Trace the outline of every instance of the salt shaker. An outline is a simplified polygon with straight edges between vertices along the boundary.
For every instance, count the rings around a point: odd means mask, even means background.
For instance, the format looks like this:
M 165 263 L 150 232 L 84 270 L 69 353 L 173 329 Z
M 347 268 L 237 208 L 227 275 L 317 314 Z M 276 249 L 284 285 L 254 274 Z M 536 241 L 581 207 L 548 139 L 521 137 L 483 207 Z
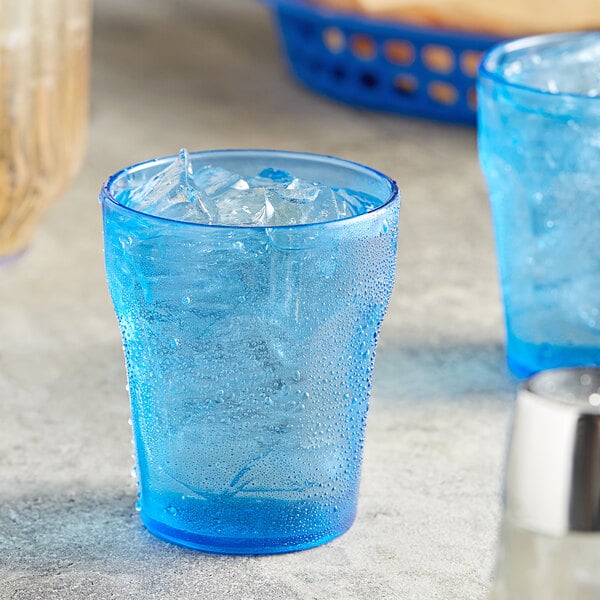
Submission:
M 505 474 L 504 514 L 500 536 L 495 580 L 490 600 L 600 600 L 600 368 L 575 368 L 545 371 L 526 381 L 519 390 Z

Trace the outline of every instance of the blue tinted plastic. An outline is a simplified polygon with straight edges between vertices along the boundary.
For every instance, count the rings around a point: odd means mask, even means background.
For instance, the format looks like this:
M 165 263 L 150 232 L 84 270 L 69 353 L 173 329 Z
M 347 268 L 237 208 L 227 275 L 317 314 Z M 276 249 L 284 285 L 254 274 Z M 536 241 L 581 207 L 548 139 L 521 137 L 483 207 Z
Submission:
M 355 519 L 364 432 L 376 342 L 394 281 L 399 201 L 394 182 L 367 167 L 328 157 L 270 151 L 218 151 L 190 154 L 194 169 L 207 163 L 250 175 L 271 166 L 333 186 L 343 185 L 376 198 L 381 206 L 366 214 L 332 222 L 276 228 L 197 225 L 148 216 L 122 206 L 115 199 L 119 192 L 149 179 L 172 159 L 161 159 L 131 167 L 110 178 L 102 191 L 107 279 L 122 334 L 128 374 L 142 522 L 157 536 L 182 545 L 212 552 L 258 554 L 294 551 L 321 544 L 345 532 Z
M 576 42 L 587 39 L 600 44 L 600 33 L 538 36 L 504 44 L 491 51 L 482 63 L 479 86 L 479 144 L 481 164 L 487 180 L 495 229 L 497 252 L 506 316 L 508 363 L 515 375 L 524 377 L 543 369 L 600 364 L 600 178 L 599 174 L 600 97 L 550 92 L 538 86 L 543 80 L 535 67 L 528 75 L 522 66 L 532 52 L 537 58 L 527 64 L 541 64 L 547 55 L 551 58 L 551 78 L 567 86 L 579 71 L 577 65 L 560 73 L 553 57 L 557 54 L 567 57 Z

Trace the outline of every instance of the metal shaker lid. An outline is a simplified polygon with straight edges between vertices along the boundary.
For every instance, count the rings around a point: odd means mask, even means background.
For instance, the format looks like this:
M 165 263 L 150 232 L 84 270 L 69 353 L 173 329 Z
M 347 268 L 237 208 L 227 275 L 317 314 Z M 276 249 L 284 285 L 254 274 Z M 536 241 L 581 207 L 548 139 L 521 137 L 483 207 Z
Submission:
M 505 506 L 506 516 L 521 527 L 550 535 L 562 535 L 570 531 L 600 531 L 600 368 L 577 368 L 545 371 L 534 376 L 523 384 L 519 390 L 506 469 L 505 492 Z

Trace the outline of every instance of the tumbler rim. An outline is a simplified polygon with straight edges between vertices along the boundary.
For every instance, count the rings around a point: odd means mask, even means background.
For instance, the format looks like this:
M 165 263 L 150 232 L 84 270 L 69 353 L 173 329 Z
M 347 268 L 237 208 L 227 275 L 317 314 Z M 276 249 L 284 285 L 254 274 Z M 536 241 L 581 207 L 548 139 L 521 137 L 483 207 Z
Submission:
M 381 204 L 366 212 L 358 215 L 331 220 L 297 224 L 273 225 L 209 224 L 177 220 L 144 212 L 120 203 L 115 197 L 111 189 L 114 183 L 120 178 L 143 170 L 150 167 L 165 166 L 177 159 L 178 154 L 168 155 L 142 161 L 123 168 L 112 175 L 103 183 L 99 197 L 101 204 L 109 204 L 132 215 L 174 226 L 231 230 L 267 230 L 275 229 L 298 230 L 303 229 L 342 226 L 361 220 L 368 219 L 388 209 L 400 196 L 398 185 L 392 178 L 373 168 L 354 161 L 323 154 L 271 149 L 215 149 L 189 152 L 190 160 L 207 157 L 231 156 L 236 154 L 257 157 L 262 155 L 271 156 L 275 159 L 279 156 L 333 165 L 357 172 L 361 172 L 387 185 L 389 192 Z
M 523 50 L 528 48 L 553 46 L 562 42 L 584 37 L 597 38 L 600 42 L 600 31 L 573 31 L 567 32 L 533 35 L 499 43 L 486 52 L 479 65 L 478 72 L 478 80 L 488 79 L 497 84 L 514 89 L 523 91 L 549 98 L 570 98 L 589 101 L 600 100 L 600 95 L 592 96 L 583 93 L 565 92 L 553 92 L 523 83 L 518 83 L 499 73 L 498 68 L 499 60 L 513 52 Z

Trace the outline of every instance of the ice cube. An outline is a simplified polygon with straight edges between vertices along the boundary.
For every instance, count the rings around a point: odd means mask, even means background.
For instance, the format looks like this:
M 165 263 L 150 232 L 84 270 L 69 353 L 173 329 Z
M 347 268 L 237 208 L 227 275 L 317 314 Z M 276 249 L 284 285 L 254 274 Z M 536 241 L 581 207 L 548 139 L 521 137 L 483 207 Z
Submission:
M 206 166 L 193 173 L 193 180 L 196 186 L 204 196 L 215 197 L 225 193 L 230 189 L 237 190 L 247 190 L 251 186 L 239 175 L 226 169 L 219 167 Z
M 312 203 L 299 202 L 287 198 L 282 195 L 282 190 L 268 190 L 266 196 L 272 209 L 263 224 L 270 227 L 277 226 L 295 225 L 297 224 L 312 222 L 312 211 L 313 207 Z
M 141 211 L 176 220 L 199 223 L 240 226 L 258 226 L 273 227 L 322 222 L 342 219 L 369 210 L 361 197 L 346 190 L 335 189 L 316 183 L 298 178 L 283 170 L 266 168 L 247 180 L 236 173 L 223 168 L 206 165 L 193 172 L 187 152 L 183 149 L 174 162 L 141 186 L 129 193 L 123 202 Z
M 365 212 L 368 207 L 361 199 L 344 190 L 337 190 L 316 184 L 294 180 L 294 185 L 273 193 L 273 201 L 274 211 L 272 216 L 268 221 L 268 226 L 276 226 L 333 221 L 350 217 Z
M 215 199 L 215 209 L 214 222 L 223 225 L 259 226 L 267 224 L 270 217 L 273 213 L 274 209 L 267 197 L 267 191 L 262 188 L 251 188 L 246 190 L 229 189 L 226 193 L 222 193 L 219 197 Z
M 132 190 L 127 199 L 127 205 L 139 211 L 154 215 L 173 219 L 206 223 L 210 221 L 210 216 L 201 199 L 201 194 L 194 184 L 189 156 L 187 150 L 182 149 L 176 159 L 167 167 L 142 185 Z
M 209 221 L 207 213 L 203 211 L 199 211 L 196 205 L 183 196 L 180 196 L 180 201 L 169 205 L 162 210 L 160 216 L 173 220 L 207 224 Z
M 279 192 L 282 197 L 292 202 L 301 203 L 310 203 L 314 202 L 319 194 L 321 187 L 317 184 L 294 178 L 285 188 Z
M 377 208 L 377 203 L 369 199 L 367 195 L 356 192 L 352 190 L 339 188 L 333 188 L 333 190 L 340 213 L 343 211 L 349 216 L 363 214 Z
M 315 208 L 318 212 L 320 220 L 327 221 L 342 219 L 361 214 L 374 207 L 374 205 L 367 204 L 364 198 L 357 196 L 346 190 L 323 188 L 316 200 L 315 204 Z
M 268 216 L 265 224 L 269 226 L 281 226 L 311 223 L 330 220 L 338 217 L 332 215 L 337 214 L 337 210 L 331 206 L 335 203 L 332 190 L 319 184 L 299 179 L 295 177 L 284 186 L 278 186 L 268 191 L 267 195 L 273 208 L 272 213 Z
M 274 213 L 274 209 L 273 205 L 270 200 L 271 194 L 266 190 L 264 190 L 264 204 L 262 208 L 256 213 L 254 218 L 257 225 L 266 225 L 270 222 L 273 217 Z

